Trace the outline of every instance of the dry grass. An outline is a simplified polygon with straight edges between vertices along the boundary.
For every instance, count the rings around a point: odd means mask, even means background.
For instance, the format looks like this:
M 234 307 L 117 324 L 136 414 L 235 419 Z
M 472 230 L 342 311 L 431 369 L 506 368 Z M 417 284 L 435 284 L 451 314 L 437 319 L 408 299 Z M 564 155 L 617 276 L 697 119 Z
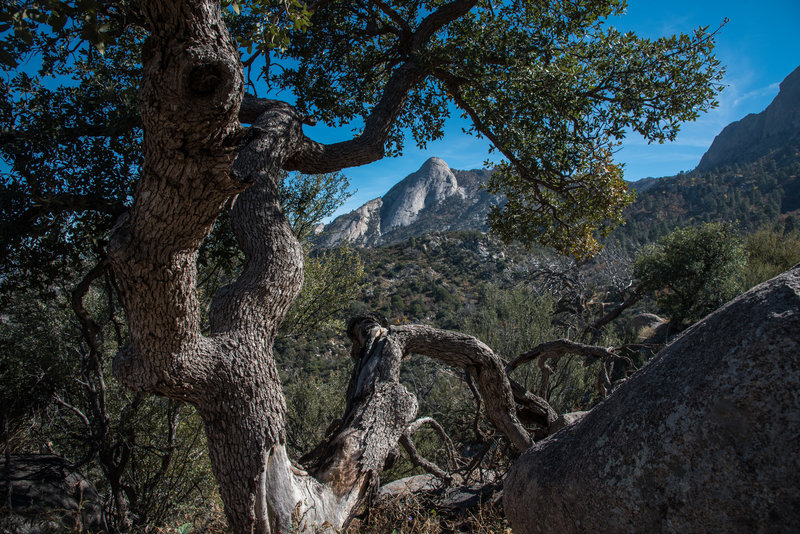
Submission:
M 167 527 L 155 528 L 147 531 L 148 533 L 159 534 L 227 534 L 231 533 L 227 521 L 221 502 L 217 499 L 208 503 L 206 507 L 188 508 L 183 512 L 182 517 L 177 518 L 173 525 Z
M 384 499 L 374 504 L 366 513 L 364 518 L 355 520 L 347 530 L 347 534 L 446 534 L 461 533 L 484 534 L 512 534 L 505 517 L 501 505 L 490 500 L 478 507 L 458 515 L 437 509 L 434 503 L 423 495 L 406 495 L 389 499 Z

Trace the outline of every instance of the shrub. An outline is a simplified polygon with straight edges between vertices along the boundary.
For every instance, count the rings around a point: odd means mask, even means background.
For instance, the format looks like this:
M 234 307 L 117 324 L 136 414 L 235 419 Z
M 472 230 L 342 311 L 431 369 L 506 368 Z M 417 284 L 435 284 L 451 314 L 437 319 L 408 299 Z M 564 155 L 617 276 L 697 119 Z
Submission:
M 664 313 L 676 324 L 695 322 L 741 292 L 741 275 L 747 262 L 742 239 L 727 223 L 708 223 L 697 227 L 686 227 L 674 231 L 647 248 L 637 258 L 635 266 L 635 276 L 639 279 L 642 289 L 654 292 L 658 304 Z

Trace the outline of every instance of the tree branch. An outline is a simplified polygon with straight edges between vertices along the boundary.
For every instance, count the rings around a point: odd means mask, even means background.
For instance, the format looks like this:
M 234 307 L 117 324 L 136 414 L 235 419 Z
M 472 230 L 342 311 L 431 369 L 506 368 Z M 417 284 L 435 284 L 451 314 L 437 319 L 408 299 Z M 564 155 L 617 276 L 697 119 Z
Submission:
M 462 82 L 450 73 L 442 69 L 438 69 L 434 71 L 435 76 L 444 84 L 457 106 L 463 110 L 470 118 L 474 127 L 481 135 L 485 136 L 500 153 L 509 160 L 514 167 L 524 174 L 525 179 L 533 183 L 539 185 L 545 185 L 541 181 L 529 176 L 525 167 L 515 154 L 506 148 L 500 140 L 488 126 L 483 123 L 477 112 L 462 96 L 460 87 Z
M 514 446 L 521 452 L 528 449 L 532 443 L 531 438 L 517 418 L 512 389 L 501 361 L 488 346 L 471 336 L 418 325 L 392 326 L 389 331 L 402 345 L 404 353 L 417 353 L 438 359 L 450 365 L 464 369 L 470 373 L 475 380 L 485 403 L 487 415 L 494 425 L 507 436 Z
M 441 438 L 445 442 L 445 446 L 451 466 L 451 469 L 455 467 L 455 449 L 454 444 L 441 425 L 433 417 L 422 417 L 413 422 L 406 431 L 407 435 L 412 436 L 426 424 L 430 425 Z
M 517 414 L 521 421 L 526 424 L 535 424 L 545 428 L 549 427 L 557 420 L 558 415 L 552 407 L 543 396 L 536 395 L 530 392 L 517 382 L 509 378 L 515 402 L 519 405 Z
M 409 54 L 413 57 L 397 68 L 387 82 L 382 95 L 375 107 L 365 120 L 364 130 L 357 138 L 348 141 L 327 145 L 319 143 L 307 138 L 298 151 L 285 166 L 285 170 L 294 170 L 310 174 L 336 171 L 345 168 L 367 164 L 382 158 L 385 153 L 385 143 L 391 130 L 405 103 L 409 92 L 427 76 L 433 67 L 422 63 L 416 57 L 435 33 L 451 22 L 467 13 L 477 2 L 476 0 L 456 0 L 440 7 L 422 20 L 413 35 L 410 45 Z
M 307 174 L 333 172 L 349 167 L 364 165 L 383 158 L 385 151 L 385 143 L 393 126 L 403 107 L 409 92 L 425 78 L 426 70 L 415 61 L 411 60 L 398 67 L 390 78 L 378 103 L 366 119 L 363 132 L 352 140 L 326 145 L 307 138 L 298 150 L 286 164 L 285 169 L 299 171 Z
M 124 205 L 120 202 L 109 201 L 108 199 L 88 194 L 84 195 L 71 193 L 61 193 L 51 197 L 35 200 L 30 206 L 17 216 L 10 220 L 4 221 L 0 225 L 0 234 L 5 236 L 20 235 L 33 235 L 37 233 L 36 223 L 43 217 L 65 213 L 79 213 L 90 211 L 102 213 L 114 218 L 118 217 L 125 209 Z M 5 248 L 10 245 L 7 239 L 1 239 L 4 253 Z
M 435 464 L 422 456 L 417 449 L 411 437 L 407 432 L 400 436 L 399 442 L 407 452 L 412 463 L 416 466 L 420 467 L 427 472 L 447 482 L 452 481 L 452 476 Z
M 463 16 L 478 3 L 477 0 L 456 0 L 438 8 L 421 22 L 414 35 L 412 43 L 412 52 L 416 52 L 422 49 L 433 34 L 451 22 Z
M 92 426 L 87 416 L 78 408 L 64 401 L 57 393 L 53 397 L 56 403 L 66 408 L 75 414 L 84 424 L 91 433 Z
M 622 312 L 637 302 L 641 297 L 641 293 L 640 288 L 636 287 L 631 293 L 622 303 L 598 319 L 588 326 L 587 331 L 591 331 L 595 333 L 593 337 L 597 337 L 601 330 L 609 323 L 619 317 Z
M 569 354 L 577 354 L 602 359 L 617 358 L 618 356 L 612 348 L 608 348 L 592 345 L 588 345 L 576 342 L 566 339 L 560 339 L 549 342 L 542 343 L 530 351 L 522 354 L 506 365 L 506 372 L 509 374 L 521 365 L 540 358 L 544 359 L 557 358 Z
M 487 438 L 480 428 L 481 411 L 482 399 L 480 393 L 477 388 L 471 374 L 467 371 L 465 371 L 465 382 L 466 382 L 475 402 L 475 414 L 472 423 L 474 433 L 480 442 L 486 442 Z

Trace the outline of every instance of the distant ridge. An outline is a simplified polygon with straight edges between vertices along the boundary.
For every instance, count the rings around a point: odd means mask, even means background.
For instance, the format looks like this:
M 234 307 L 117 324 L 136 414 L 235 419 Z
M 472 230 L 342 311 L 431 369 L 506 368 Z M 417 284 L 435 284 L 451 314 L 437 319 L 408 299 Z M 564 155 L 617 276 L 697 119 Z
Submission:
M 755 161 L 772 151 L 791 144 L 800 145 L 800 66 L 781 82 L 778 94 L 765 110 L 757 114 L 750 114 L 740 120 L 728 125 L 717 135 L 708 151 L 706 152 L 695 170 L 702 172 L 726 165 L 747 163 Z
M 614 232 L 612 238 L 628 243 L 647 243 L 667 233 L 676 227 L 708 221 L 730 221 L 743 228 L 754 228 L 767 223 L 781 222 L 787 228 L 800 227 L 800 66 L 781 82 L 778 95 L 763 112 L 749 115 L 725 127 L 715 139 L 695 170 L 672 177 L 648 178 L 628 184 L 637 192 L 637 201 L 626 209 L 627 224 Z M 427 160 L 419 169 L 396 184 L 382 197 L 371 200 L 359 208 L 332 221 L 315 239 L 318 246 L 329 247 L 346 242 L 359 246 L 375 247 L 430 233 L 463 230 L 487 230 L 486 219 L 491 208 L 504 202 L 504 197 L 489 194 L 482 187 L 491 177 L 491 169 L 461 171 L 450 168 L 444 160 L 435 157 Z
M 751 114 L 725 127 L 715 139 L 694 171 L 676 176 L 644 180 L 631 184 L 637 191 L 637 199 L 625 212 L 626 225 L 613 233 L 618 240 L 642 244 L 657 239 L 677 227 L 711 221 L 726 221 L 743 230 L 751 230 L 767 224 L 777 224 L 787 230 L 800 228 L 800 66 L 781 82 L 779 92 L 766 109 L 757 114 Z

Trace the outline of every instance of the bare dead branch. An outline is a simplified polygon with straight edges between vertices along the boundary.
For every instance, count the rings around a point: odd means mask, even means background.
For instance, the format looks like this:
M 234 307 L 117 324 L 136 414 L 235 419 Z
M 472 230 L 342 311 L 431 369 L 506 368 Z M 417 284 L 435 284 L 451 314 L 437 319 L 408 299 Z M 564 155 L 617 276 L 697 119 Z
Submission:
M 620 316 L 622 312 L 637 302 L 641 297 L 641 293 L 637 287 L 630 294 L 622 303 L 592 323 L 585 331 L 591 331 L 593 334 L 592 338 L 596 339 L 605 326 Z
M 474 337 L 462 334 L 419 325 L 390 326 L 390 334 L 402 345 L 404 353 L 416 353 L 440 360 L 449 365 L 467 370 L 475 381 L 484 401 L 487 415 L 495 427 L 506 435 L 518 451 L 523 452 L 532 445 L 532 440 L 517 417 L 513 394 L 502 360 L 486 345 Z
M 547 428 L 557 419 L 558 415 L 544 397 L 531 393 L 514 380 L 509 379 L 510 381 L 515 401 L 519 406 L 518 411 L 518 415 L 521 421 L 525 424 L 534 424 L 542 427 Z
M 416 466 L 420 467 L 427 472 L 447 482 L 452 481 L 452 476 L 435 464 L 422 456 L 417 449 L 413 441 L 408 433 L 405 433 L 400 437 L 399 442 L 407 452 L 412 463 Z
M 465 374 L 465 380 L 472 394 L 475 401 L 475 415 L 473 419 L 473 430 L 479 441 L 484 442 L 488 441 L 485 435 L 480 429 L 480 419 L 482 400 L 479 392 L 470 373 L 467 371 Z
M 549 397 L 549 379 L 553 372 L 552 367 L 548 363 L 546 357 L 540 357 L 537 362 L 541 374 L 539 390 L 539 396 L 546 399 Z
M 547 406 L 546 401 L 550 392 L 550 379 L 554 371 L 548 360 L 560 358 L 567 355 L 578 355 L 587 357 L 591 360 L 601 360 L 602 364 L 596 380 L 596 389 L 604 399 L 612 389 L 612 383 L 610 377 L 611 372 L 607 366 L 611 361 L 612 369 L 614 360 L 623 360 L 633 367 L 633 362 L 613 347 L 603 347 L 580 343 L 566 339 L 560 339 L 543 343 L 529 351 L 522 354 L 506 365 L 506 372 L 510 375 L 517 367 L 535 360 L 541 372 L 539 387 L 539 396 L 544 404 L 538 405 L 542 407 Z M 554 422 L 555 411 L 551 415 L 548 411 L 546 424 L 539 423 L 546 428 Z M 520 385 L 521 394 L 527 393 Z M 559 381 L 564 378 L 562 371 Z M 515 393 L 515 398 L 523 396 Z
M 53 397 L 57 404 L 58 404 L 69 410 L 77 416 L 85 425 L 91 431 L 92 425 L 88 418 L 80 409 L 73 405 L 66 402 L 56 393 Z
M 607 348 L 594 345 L 589 345 L 572 341 L 567 339 L 559 339 L 553 341 L 542 343 L 530 351 L 522 354 L 510 362 L 506 367 L 506 372 L 509 374 L 521 365 L 539 359 L 543 359 L 558 358 L 568 354 L 575 354 L 600 359 L 616 358 L 618 355 L 615 353 L 613 348 Z
M 427 424 L 431 426 L 444 442 L 448 457 L 451 469 L 455 468 L 455 448 L 451 439 L 444 430 L 442 426 L 433 417 L 422 417 L 410 424 L 405 434 L 410 437 L 414 435 L 423 425 Z

